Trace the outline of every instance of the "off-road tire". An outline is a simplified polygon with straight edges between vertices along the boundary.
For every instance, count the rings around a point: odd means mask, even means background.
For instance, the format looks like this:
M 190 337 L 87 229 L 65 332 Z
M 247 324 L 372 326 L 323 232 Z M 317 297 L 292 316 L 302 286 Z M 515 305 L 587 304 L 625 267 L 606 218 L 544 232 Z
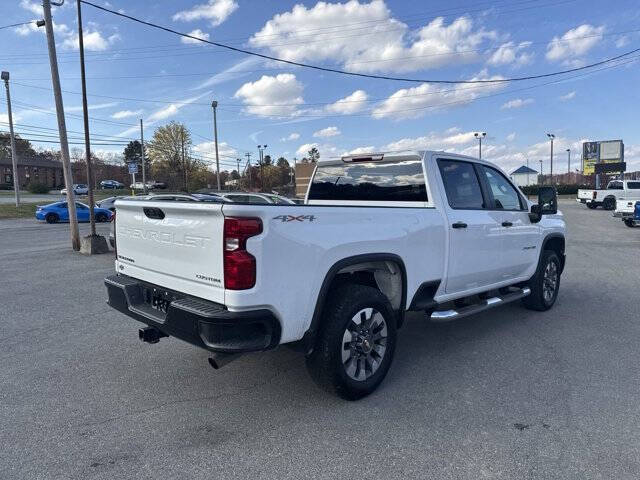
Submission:
M 322 321 L 315 342 L 314 349 L 306 358 L 307 368 L 313 380 L 322 388 L 347 400 L 357 400 L 373 392 L 384 379 L 391 365 L 395 350 L 397 334 L 397 316 L 386 297 L 375 288 L 356 284 L 342 284 L 339 289 L 334 289 L 328 297 L 324 308 Z M 344 363 L 343 351 L 348 352 L 344 338 L 346 332 L 352 324 L 354 316 L 369 308 L 380 314 L 386 327 L 386 337 L 383 354 L 375 370 L 366 379 L 358 380 L 353 378 L 347 372 L 353 358 Z M 358 370 L 362 363 L 358 362 Z
M 587 202 L 586 204 L 589 209 L 595 209 L 597 208 L 597 204 L 593 202 Z
M 561 264 L 557 254 L 553 251 L 549 250 L 544 250 L 540 259 L 537 270 L 533 277 L 528 281 L 528 286 L 531 290 L 531 294 L 523 298 L 522 302 L 526 308 L 538 311 L 545 311 L 550 309 L 556 301 L 560 285 L 561 269 Z M 545 288 L 549 288 L 549 278 L 545 277 L 549 273 L 548 268 L 555 271 L 555 285 L 552 295 L 545 294 Z M 549 267 L 550 263 L 554 266 Z

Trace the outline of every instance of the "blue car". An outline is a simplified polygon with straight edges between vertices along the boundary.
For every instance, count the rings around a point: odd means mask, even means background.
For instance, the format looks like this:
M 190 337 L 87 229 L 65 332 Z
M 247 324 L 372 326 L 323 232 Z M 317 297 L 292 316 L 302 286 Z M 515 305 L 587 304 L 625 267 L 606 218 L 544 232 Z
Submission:
M 56 223 L 62 221 L 69 221 L 69 216 L 68 205 L 66 201 L 61 201 L 42 206 L 38 206 L 35 213 L 36 219 L 45 221 L 48 223 Z M 88 206 L 80 202 L 76 202 L 76 208 L 77 218 L 79 222 L 88 222 L 89 220 L 90 211 Z M 96 207 L 94 209 L 96 222 L 107 222 L 111 220 L 112 212 L 107 209 Z

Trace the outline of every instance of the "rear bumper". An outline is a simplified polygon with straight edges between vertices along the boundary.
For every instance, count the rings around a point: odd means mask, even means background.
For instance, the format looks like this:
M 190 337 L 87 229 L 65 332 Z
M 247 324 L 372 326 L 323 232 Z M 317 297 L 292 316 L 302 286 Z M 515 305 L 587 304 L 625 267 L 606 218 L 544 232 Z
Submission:
M 263 309 L 239 312 L 230 312 L 222 305 L 172 291 L 122 275 L 115 275 L 105 278 L 108 295 L 108 305 L 134 319 L 157 329 L 167 335 L 172 336 L 212 352 L 235 353 L 258 351 L 274 348 L 279 344 L 281 333 L 280 323 L 271 311 Z M 166 302 L 166 312 L 152 307 L 153 298 L 159 298 Z

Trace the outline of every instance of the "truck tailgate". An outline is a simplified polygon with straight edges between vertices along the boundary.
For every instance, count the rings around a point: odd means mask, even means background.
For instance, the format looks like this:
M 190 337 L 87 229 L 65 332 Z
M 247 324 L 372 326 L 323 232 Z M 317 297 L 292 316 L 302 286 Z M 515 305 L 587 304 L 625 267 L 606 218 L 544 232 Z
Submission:
M 219 303 L 224 303 L 223 252 L 222 248 L 224 221 L 221 204 L 192 202 L 175 202 L 125 199 L 116 201 L 116 237 L 117 253 L 116 268 L 118 272 L 150 283 Z

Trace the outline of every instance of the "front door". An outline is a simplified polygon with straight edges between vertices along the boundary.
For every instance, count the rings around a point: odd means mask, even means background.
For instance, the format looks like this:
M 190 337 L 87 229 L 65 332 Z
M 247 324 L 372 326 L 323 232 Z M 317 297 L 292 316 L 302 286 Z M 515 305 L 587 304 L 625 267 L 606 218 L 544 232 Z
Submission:
M 446 197 L 445 210 L 448 221 L 449 237 L 448 271 L 445 292 L 449 294 L 462 292 L 491 285 L 500 281 L 502 277 L 502 266 L 500 260 L 502 241 L 501 213 L 489 209 L 488 200 L 481 189 L 479 177 L 473 162 L 447 159 L 439 159 L 438 163 Z
M 531 222 L 529 218 L 527 203 L 508 179 L 497 169 L 484 165 L 479 165 L 478 169 L 481 174 L 481 180 L 485 181 L 485 185 L 489 195 L 492 209 L 500 214 L 498 218 L 501 226 L 503 240 L 500 259 L 500 263 L 503 267 L 502 280 L 507 280 L 531 274 L 532 266 L 536 264 L 538 256 L 539 226 Z

